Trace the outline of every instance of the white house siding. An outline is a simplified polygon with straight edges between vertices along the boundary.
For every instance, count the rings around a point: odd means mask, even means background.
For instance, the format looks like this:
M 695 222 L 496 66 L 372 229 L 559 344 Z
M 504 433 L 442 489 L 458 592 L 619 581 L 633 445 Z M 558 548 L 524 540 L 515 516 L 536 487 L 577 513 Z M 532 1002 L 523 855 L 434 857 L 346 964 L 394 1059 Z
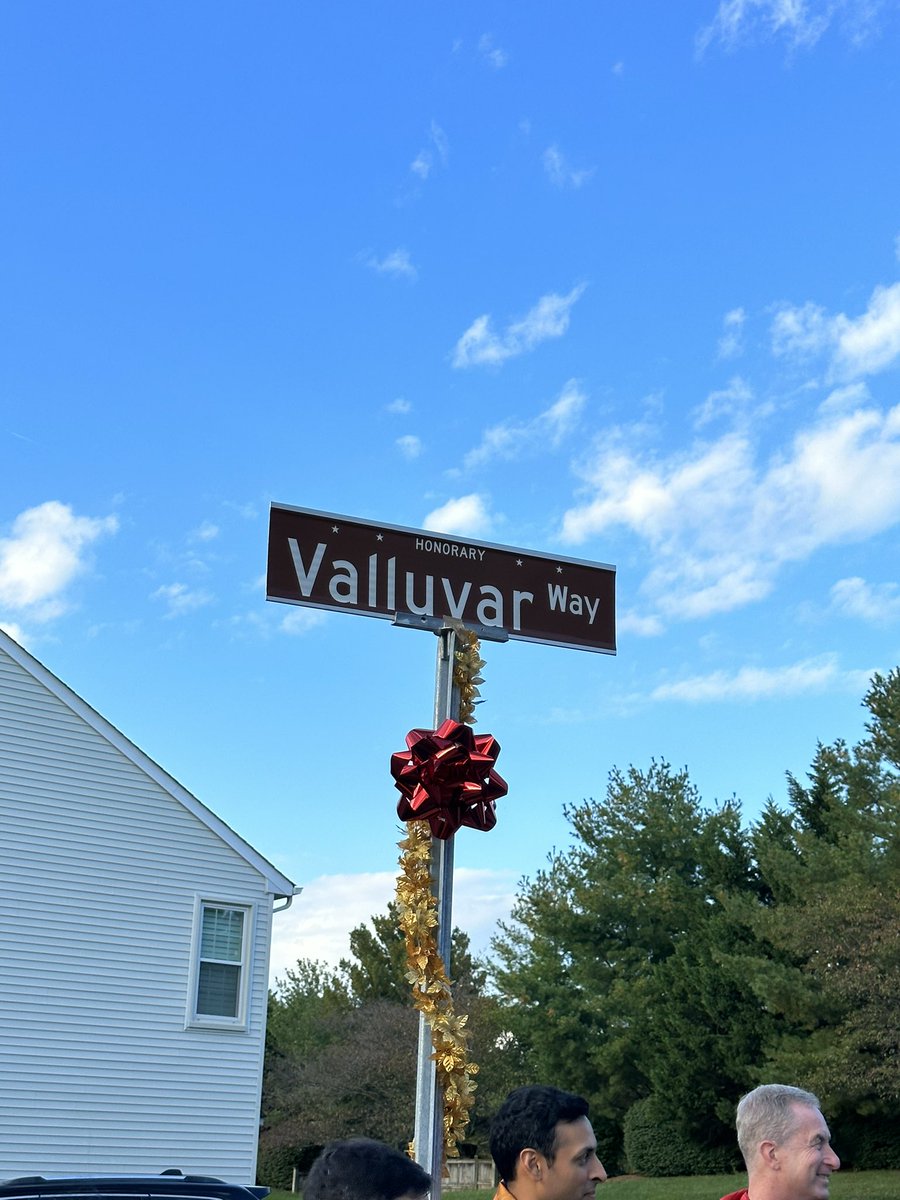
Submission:
M 255 1170 L 273 883 L 165 788 L 0 648 L 0 1178 L 29 1173 L 158 1172 L 171 1167 L 252 1183 Z M 246 1030 L 185 1029 L 196 898 L 253 905 L 252 977 Z

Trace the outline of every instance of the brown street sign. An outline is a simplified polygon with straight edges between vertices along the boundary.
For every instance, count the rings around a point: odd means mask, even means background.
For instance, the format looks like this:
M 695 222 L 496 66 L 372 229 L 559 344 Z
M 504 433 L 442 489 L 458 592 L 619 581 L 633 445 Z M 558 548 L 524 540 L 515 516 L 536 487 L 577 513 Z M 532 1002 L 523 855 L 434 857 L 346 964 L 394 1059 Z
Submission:
M 470 539 L 389 525 L 376 525 L 345 516 L 274 504 L 270 513 L 266 599 L 414 623 L 413 619 L 452 618 L 473 626 L 493 627 L 512 638 L 611 654 L 615 653 L 615 567 L 486 543 Z

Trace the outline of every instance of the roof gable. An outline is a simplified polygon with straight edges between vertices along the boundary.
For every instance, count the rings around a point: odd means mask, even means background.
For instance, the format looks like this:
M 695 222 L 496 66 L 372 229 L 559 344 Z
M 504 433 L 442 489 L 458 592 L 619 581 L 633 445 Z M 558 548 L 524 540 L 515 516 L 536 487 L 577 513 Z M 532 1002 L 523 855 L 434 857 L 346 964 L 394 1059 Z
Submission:
M 267 890 L 280 897 L 292 896 L 296 890 L 294 884 L 214 813 L 173 778 L 115 727 L 0 628 L 0 650 L 102 737 L 264 877 Z

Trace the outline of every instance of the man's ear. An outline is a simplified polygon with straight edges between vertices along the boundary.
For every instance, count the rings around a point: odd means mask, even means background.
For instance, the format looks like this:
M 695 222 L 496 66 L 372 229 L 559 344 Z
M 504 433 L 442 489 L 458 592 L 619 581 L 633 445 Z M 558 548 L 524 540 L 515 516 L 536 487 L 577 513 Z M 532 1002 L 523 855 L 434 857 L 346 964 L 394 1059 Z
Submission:
M 781 1163 L 778 1153 L 778 1144 L 773 1141 L 767 1140 L 761 1143 L 759 1149 L 760 1159 L 766 1169 L 775 1171 L 780 1170 Z
M 526 1148 L 520 1151 L 518 1158 L 517 1178 L 524 1175 L 532 1184 L 541 1180 L 545 1161 L 543 1156 L 537 1151 L 532 1148 Z

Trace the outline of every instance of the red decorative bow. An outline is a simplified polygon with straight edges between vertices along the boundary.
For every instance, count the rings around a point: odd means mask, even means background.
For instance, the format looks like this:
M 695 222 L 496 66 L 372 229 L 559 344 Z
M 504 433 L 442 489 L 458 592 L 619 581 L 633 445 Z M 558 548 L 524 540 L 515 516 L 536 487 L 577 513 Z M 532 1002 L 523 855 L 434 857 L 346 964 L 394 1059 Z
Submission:
M 397 807 L 399 817 L 404 821 L 428 819 L 433 836 L 443 840 L 451 836 L 463 825 L 485 831 L 492 829 L 496 823 L 495 800 L 507 794 L 508 785 L 493 768 L 500 751 L 500 745 L 491 734 L 476 735 L 469 726 L 448 718 L 437 730 L 413 729 L 406 735 L 407 751 L 394 753 L 391 758 L 391 772 L 402 795 Z

